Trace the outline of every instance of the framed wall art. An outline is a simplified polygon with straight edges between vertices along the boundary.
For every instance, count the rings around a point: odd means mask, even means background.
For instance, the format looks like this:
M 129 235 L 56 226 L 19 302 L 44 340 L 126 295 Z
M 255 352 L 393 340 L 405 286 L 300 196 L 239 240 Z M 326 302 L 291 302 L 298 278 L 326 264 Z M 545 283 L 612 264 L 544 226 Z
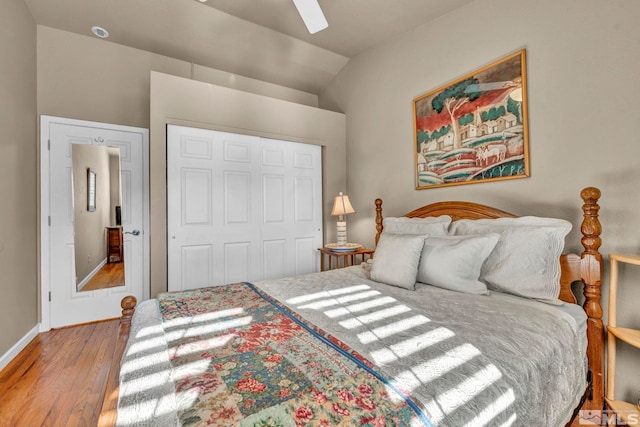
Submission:
M 523 49 L 413 100 L 414 110 L 416 189 L 421 189 L 529 177 L 529 169 L 526 72 L 526 53 Z
M 96 173 L 89 168 L 87 168 L 87 210 L 91 212 L 96 212 Z

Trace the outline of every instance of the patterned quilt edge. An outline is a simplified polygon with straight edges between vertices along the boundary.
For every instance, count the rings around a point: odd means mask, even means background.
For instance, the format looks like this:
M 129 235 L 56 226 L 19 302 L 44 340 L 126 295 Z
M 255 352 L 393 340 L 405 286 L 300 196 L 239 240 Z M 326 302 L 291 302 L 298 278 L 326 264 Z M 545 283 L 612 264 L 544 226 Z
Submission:
M 392 390 L 407 403 L 426 426 L 430 427 L 434 426 L 423 407 L 409 396 L 396 387 L 382 375 L 373 368 L 374 364 L 357 352 L 345 343 L 316 326 L 310 323 L 297 313 L 278 300 L 263 292 L 250 282 L 241 282 L 252 290 L 259 296 L 306 330 L 318 339 L 355 363 L 379 380 L 387 387 Z

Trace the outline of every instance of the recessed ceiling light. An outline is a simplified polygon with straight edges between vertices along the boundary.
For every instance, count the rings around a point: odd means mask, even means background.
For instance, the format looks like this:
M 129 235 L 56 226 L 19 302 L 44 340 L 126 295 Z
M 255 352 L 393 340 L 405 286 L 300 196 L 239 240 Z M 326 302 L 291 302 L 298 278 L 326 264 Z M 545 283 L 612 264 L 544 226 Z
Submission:
M 93 26 L 91 30 L 93 34 L 100 38 L 108 38 L 109 36 L 109 34 L 107 30 L 99 26 Z

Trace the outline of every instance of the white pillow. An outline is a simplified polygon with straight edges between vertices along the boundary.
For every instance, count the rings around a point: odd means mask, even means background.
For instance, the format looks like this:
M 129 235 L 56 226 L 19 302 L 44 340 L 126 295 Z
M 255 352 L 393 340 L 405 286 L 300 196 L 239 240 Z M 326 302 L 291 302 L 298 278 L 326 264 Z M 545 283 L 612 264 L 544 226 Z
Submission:
M 371 279 L 375 281 L 411 290 L 415 290 L 416 277 L 419 262 L 426 235 L 413 235 L 395 234 L 383 232 L 380 237 L 373 260 L 371 271 Z
M 500 238 L 496 246 L 483 265 L 480 279 L 487 283 L 489 289 L 525 297 L 544 300 L 557 300 L 560 290 L 560 264 L 559 259 L 564 247 L 564 237 L 570 232 L 572 224 L 562 219 L 532 217 L 485 219 L 475 220 L 461 220 L 451 223 L 450 234 L 457 235 L 466 235 L 492 233 L 500 233 Z
M 396 234 L 432 235 L 443 236 L 447 235 L 447 231 L 452 220 L 451 216 L 443 215 L 436 217 L 418 218 L 396 217 L 388 217 L 383 219 L 383 231 Z
M 479 280 L 482 265 L 496 245 L 500 237 L 496 232 L 487 234 L 463 236 L 446 236 L 430 237 L 425 240 L 417 273 L 417 281 L 423 283 L 451 290 L 472 294 L 488 294 L 487 286 Z

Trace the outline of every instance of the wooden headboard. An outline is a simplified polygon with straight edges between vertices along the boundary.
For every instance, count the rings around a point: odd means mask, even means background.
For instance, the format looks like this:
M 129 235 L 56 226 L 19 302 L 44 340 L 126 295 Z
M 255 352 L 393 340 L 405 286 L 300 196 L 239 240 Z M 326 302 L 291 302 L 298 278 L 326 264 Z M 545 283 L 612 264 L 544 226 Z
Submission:
M 587 328 L 589 367 L 592 375 L 592 393 L 584 408 L 599 410 L 603 408 L 603 366 L 604 332 L 601 303 L 602 257 L 598 250 L 601 245 L 601 225 L 598 218 L 599 208 L 598 201 L 601 194 L 600 189 L 589 187 L 581 191 L 583 218 L 581 226 L 581 243 L 585 250 L 580 254 L 564 254 L 560 256 L 561 272 L 560 284 L 561 288 L 559 298 L 565 302 L 576 303 L 577 301 L 571 287 L 574 282 L 582 282 L 584 286 L 583 293 L 585 300 L 583 307 L 588 317 Z M 451 201 L 431 204 L 414 210 L 404 215 L 406 217 L 421 218 L 444 215 L 450 215 L 454 221 L 460 219 L 491 219 L 507 217 L 514 218 L 516 215 L 492 207 L 469 202 Z M 376 245 L 383 230 L 382 199 L 376 199 Z

